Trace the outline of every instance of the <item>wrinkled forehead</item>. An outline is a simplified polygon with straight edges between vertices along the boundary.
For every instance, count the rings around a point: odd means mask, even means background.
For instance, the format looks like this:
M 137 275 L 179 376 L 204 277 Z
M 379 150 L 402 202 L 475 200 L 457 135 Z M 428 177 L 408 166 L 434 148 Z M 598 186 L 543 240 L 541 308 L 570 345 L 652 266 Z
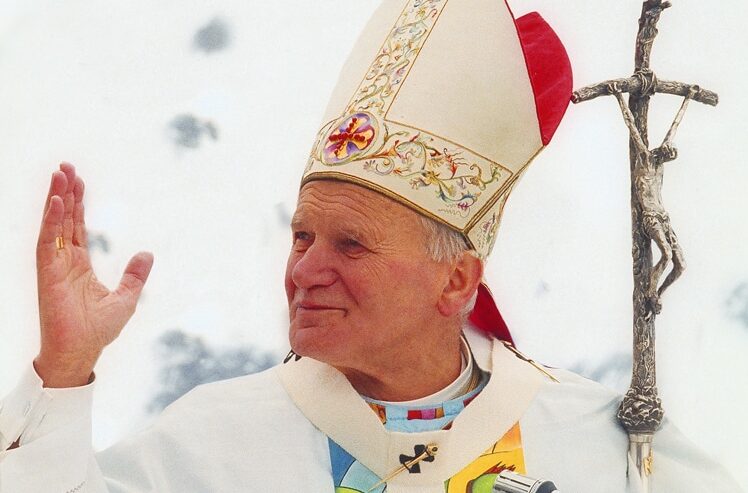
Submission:
M 349 182 L 334 180 L 312 180 L 303 185 L 300 191 L 296 209 L 293 216 L 291 225 L 294 229 L 315 224 L 355 232 L 367 233 L 382 239 L 388 237 L 409 235 L 419 237 L 424 236 L 418 214 L 409 208 L 376 191 Z

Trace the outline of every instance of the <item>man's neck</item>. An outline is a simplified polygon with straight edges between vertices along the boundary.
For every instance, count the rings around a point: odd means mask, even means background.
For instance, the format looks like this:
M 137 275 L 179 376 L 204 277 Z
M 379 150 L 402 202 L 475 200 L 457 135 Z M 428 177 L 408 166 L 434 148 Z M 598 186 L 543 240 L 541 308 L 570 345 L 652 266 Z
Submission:
M 360 394 L 376 400 L 394 402 L 412 401 L 435 393 L 447 387 L 459 377 L 461 369 L 461 339 L 458 332 L 454 338 L 439 341 L 430 348 L 425 345 L 419 347 L 405 348 L 398 354 L 393 355 L 386 361 L 382 361 L 377 367 L 364 369 L 338 368 L 347 378 L 355 390 Z

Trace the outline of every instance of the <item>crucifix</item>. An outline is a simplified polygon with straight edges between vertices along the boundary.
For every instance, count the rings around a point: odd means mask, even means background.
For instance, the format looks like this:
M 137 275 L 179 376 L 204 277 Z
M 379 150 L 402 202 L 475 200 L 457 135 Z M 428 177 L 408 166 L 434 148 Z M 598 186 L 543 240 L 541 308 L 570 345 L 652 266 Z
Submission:
M 645 0 L 643 4 L 636 41 L 634 74 L 630 77 L 610 80 L 588 86 L 574 92 L 572 102 L 577 103 L 612 94 L 616 99 L 629 132 L 629 152 L 631 185 L 632 247 L 634 285 L 633 300 L 633 366 L 631 384 L 618 410 L 617 417 L 629 434 L 629 455 L 636 465 L 644 492 L 648 490 L 648 477 L 653 468 L 652 444 L 654 435 L 661 424 L 664 412 L 657 390 L 655 359 L 655 318 L 662 308 L 662 294 L 685 270 L 685 258 L 667 212 L 662 202 L 661 192 L 665 164 L 677 158 L 678 153 L 673 143 L 676 133 L 691 100 L 713 106 L 718 104 L 718 95 L 697 85 L 659 79 L 650 68 L 650 57 L 653 43 L 658 31 L 656 26 L 663 11 L 672 6 L 668 0 Z M 663 141 L 658 147 L 650 148 L 648 138 L 648 112 L 650 98 L 656 94 L 670 94 L 684 97 L 683 101 Z M 660 252 L 659 260 L 653 265 L 652 242 Z M 624 99 L 623 93 L 629 93 L 628 105 Z M 669 266 L 670 272 L 661 280 Z

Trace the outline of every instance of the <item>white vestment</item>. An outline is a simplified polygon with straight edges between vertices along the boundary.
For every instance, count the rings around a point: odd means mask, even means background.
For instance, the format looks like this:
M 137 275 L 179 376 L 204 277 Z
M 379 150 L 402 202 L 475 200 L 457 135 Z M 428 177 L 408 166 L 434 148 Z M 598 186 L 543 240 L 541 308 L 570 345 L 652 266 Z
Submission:
M 387 483 L 387 493 L 444 493 L 444 481 L 475 459 L 519 421 L 527 476 L 552 480 L 562 493 L 636 492 L 636 485 L 627 478 L 627 437 L 614 416 L 621 397 L 600 385 L 564 370 L 548 370 L 561 382 L 557 384 L 499 344 L 470 329 L 466 333 L 478 365 L 492 376 L 483 391 L 457 416 L 449 430 L 418 433 L 389 432 L 339 371 L 309 358 L 291 361 L 261 373 L 200 386 L 169 406 L 151 427 L 95 455 L 91 446 L 91 400 L 93 384 L 73 389 L 43 389 L 38 376 L 31 370 L 0 406 L 0 451 L 21 436 L 21 447 L 0 453 L 0 493 L 94 493 L 333 492 L 328 436 L 381 478 L 400 466 L 399 454 L 412 454 L 416 444 L 438 444 L 439 450 L 433 462 L 422 464 L 420 474 L 401 473 Z M 734 492 L 740 489 L 720 466 L 712 463 L 667 422 L 654 438 L 654 472 L 649 476 L 651 492 Z

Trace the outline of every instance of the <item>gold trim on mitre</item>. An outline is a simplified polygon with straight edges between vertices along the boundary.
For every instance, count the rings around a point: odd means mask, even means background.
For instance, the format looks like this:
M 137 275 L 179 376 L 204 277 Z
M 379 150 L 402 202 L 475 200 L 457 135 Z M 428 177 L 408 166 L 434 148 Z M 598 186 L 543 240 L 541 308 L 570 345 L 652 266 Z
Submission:
M 317 179 L 332 179 L 351 182 L 377 191 L 461 233 L 483 259 L 490 253 L 506 198 L 519 177 L 543 147 L 539 130 L 533 92 L 512 14 L 503 0 L 384 0 L 365 29 L 342 72 L 303 175 L 301 185 Z

